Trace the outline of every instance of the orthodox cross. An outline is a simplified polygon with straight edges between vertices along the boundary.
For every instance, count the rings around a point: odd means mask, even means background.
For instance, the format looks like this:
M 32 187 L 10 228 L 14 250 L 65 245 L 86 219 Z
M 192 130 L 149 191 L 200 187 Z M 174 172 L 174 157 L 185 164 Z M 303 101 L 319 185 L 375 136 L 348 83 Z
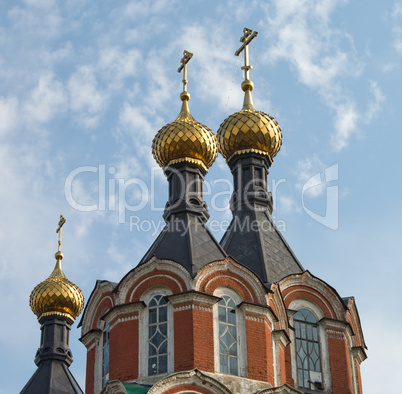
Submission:
M 254 33 L 251 29 L 245 28 L 243 29 L 244 35 L 240 38 L 240 42 L 244 43 L 242 45 L 235 53 L 236 56 L 240 56 L 239 55 L 244 49 L 244 66 L 240 68 L 245 71 L 245 80 L 249 80 L 249 72 L 252 68 L 252 67 L 249 63 L 249 55 L 248 46 L 251 41 L 257 36 L 258 32 L 254 31 Z
M 62 226 L 65 224 L 66 220 L 61 214 L 60 216 L 60 220 L 58 224 L 58 229 L 57 227 L 56 233 L 59 233 L 58 248 L 59 253 L 61 250 L 61 248 Z
M 181 60 L 181 64 L 177 71 L 180 73 L 183 69 L 183 91 L 186 92 L 187 92 L 187 82 L 188 84 L 187 77 L 187 64 L 193 56 L 193 53 L 187 52 L 189 51 L 184 50 L 183 54 L 183 58 Z

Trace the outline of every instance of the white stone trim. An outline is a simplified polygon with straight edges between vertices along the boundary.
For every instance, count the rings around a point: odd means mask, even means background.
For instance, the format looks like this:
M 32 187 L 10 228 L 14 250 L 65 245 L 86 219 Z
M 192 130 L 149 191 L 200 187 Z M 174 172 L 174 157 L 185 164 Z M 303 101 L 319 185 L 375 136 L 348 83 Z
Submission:
M 182 385 L 188 385 L 193 384 L 199 387 L 207 389 L 216 394 L 233 394 L 233 392 L 220 382 L 212 377 L 203 373 L 196 369 L 194 370 L 176 373 L 165 378 L 161 380 L 152 387 L 148 392 L 148 394 L 160 394 L 164 393 L 169 390 Z M 191 393 L 194 391 L 189 391 L 182 391 L 179 393 Z
M 140 302 L 135 303 L 127 304 L 123 305 L 119 305 L 113 308 L 103 316 L 103 320 L 107 321 L 112 330 L 118 323 L 139 319 L 139 313 L 145 308 L 144 304 Z M 132 314 L 131 316 L 119 317 L 119 316 L 128 314 Z
M 272 332 L 272 338 L 273 360 L 273 370 L 274 386 L 276 387 L 280 385 L 281 381 L 281 376 L 282 370 L 281 372 L 280 355 L 280 347 L 281 343 L 284 348 L 290 343 L 290 341 L 284 330 L 277 330 Z
M 112 307 L 116 304 L 113 298 L 109 296 L 103 296 L 108 292 L 112 292 L 113 288 L 111 282 L 105 281 L 98 281 L 96 284 L 92 294 L 86 306 L 85 312 L 83 319 L 81 331 L 81 335 L 83 336 L 95 325 L 94 319 L 100 302 L 101 302 L 105 299 L 110 299 Z M 99 321 L 96 323 L 96 327 L 100 328 Z
M 246 320 L 251 320 L 266 323 L 272 332 L 274 330 L 276 325 L 277 319 L 270 307 L 249 303 L 244 301 L 238 306 L 243 312 L 245 316 Z M 250 316 L 246 313 L 252 313 L 260 316 L 258 317 Z M 270 323 L 267 323 L 267 319 L 268 321 Z

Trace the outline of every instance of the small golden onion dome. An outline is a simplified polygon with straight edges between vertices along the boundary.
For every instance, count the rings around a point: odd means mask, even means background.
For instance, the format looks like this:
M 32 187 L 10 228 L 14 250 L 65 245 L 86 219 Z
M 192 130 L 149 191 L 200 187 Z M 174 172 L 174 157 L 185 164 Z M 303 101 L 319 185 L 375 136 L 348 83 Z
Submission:
M 226 160 L 229 160 L 233 155 L 253 152 L 269 156 L 271 161 L 279 151 L 282 144 L 282 132 L 276 120 L 268 114 L 256 110 L 253 105 L 251 96 L 251 92 L 253 88 L 253 83 L 246 79 L 242 84 L 242 88 L 245 93 L 243 109 L 231 115 L 222 122 L 217 133 L 220 151 Z
M 152 145 L 152 154 L 159 165 L 163 168 L 175 163 L 184 162 L 195 163 L 207 171 L 216 159 L 218 151 L 218 145 L 216 136 L 208 127 L 196 121 L 190 113 L 188 103 L 190 96 L 188 92 L 183 91 L 180 96 L 182 103 L 181 111 L 177 118 L 172 122 L 166 125 L 159 130 L 154 138 Z
M 57 261 L 54 270 L 47 279 L 36 286 L 31 293 L 30 298 L 30 305 L 33 312 L 39 319 L 44 316 L 53 315 L 58 315 L 65 316 L 73 320 L 80 314 L 84 306 L 84 297 L 80 288 L 68 280 L 62 270 L 61 265 L 61 259 L 63 258 L 63 254 L 59 251 L 55 256 Z

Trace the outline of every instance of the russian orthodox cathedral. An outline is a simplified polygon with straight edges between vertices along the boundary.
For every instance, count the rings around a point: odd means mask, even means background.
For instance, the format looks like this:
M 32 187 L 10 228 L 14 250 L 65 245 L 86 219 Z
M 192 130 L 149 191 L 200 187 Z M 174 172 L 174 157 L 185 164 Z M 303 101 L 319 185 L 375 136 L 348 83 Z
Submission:
M 194 119 L 189 110 L 190 95 L 187 90 L 187 65 L 193 54 L 185 51 L 178 71 L 184 73 L 181 111 L 175 120 L 158 130 L 152 144 L 152 155 L 163 170 L 169 185 L 168 199 L 163 217 L 166 225 L 139 263 L 117 283 L 99 279 L 86 303 L 80 323 L 81 339 L 87 350 L 85 393 L 198 393 L 202 394 L 257 393 L 315 393 L 362 394 L 360 365 L 366 358 L 364 338 L 354 297 L 341 297 L 333 287 L 303 268 L 272 219 L 273 200 L 267 186 L 268 171 L 282 144 L 282 132 L 276 120 L 269 115 L 255 109 L 252 98 L 253 84 L 249 77 L 248 46 L 257 33 L 245 28 L 241 46 L 235 54 L 244 53 L 243 108 L 223 121 L 216 135 L 207 127 Z M 67 280 L 61 268 L 60 238 L 55 268 L 51 276 L 32 290 L 30 304 L 41 325 L 42 339 L 35 361 L 39 368 L 24 388 L 22 393 L 82 393 L 68 369 L 72 359 L 68 343 L 68 330 L 83 308 L 83 296 L 79 288 Z M 233 219 L 219 243 L 207 227 L 209 215 L 203 196 L 203 180 L 219 151 L 225 159 L 233 177 L 233 193 L 230 203 Z

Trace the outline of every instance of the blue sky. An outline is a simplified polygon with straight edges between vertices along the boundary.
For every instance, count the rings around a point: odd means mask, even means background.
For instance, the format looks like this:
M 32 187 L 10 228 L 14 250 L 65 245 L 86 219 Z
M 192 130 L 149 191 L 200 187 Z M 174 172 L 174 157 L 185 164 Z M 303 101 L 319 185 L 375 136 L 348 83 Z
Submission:
M 402 319 L 399 309 L 401 265 L 401 158 L 402 1 L 277 0 L 267 1 L 106 1 L 1 0 L 0 11 L 0 202 L 2 207 L 0 225 L 0 309 L 4 318 L 0 335 L 2 382 L 0 393 L 18 392 L 36 369 L 33 360 L 39 341 L 39 326 L 27 303 L 32 289 L 52 272 L 57 244 L 56 226 L 61 212 L 67 219 L 63 234 L 63 268 L 68 278 L 81 287 L 87 300 L 97 279 L 116 281 L 137 264 L 156 236 L 151 226 L 159 224 L 167 194 L 167 182 L 152 158 L 150 144 L 156 132 L 178 115 L 180 108 L 181 76 L 176 72 L 184 49 L 195 54 L 188 67 L 190 109 L 194 117 L 216 132 L 224 118 L 242 107 L 240 64 L 234 54 L 245 26 L 259 32 L 251 48 L 253 95 L 256 108 L 275 116 L 283 131 L 283 145 L 270 171 L 269 184 L 275 196 L 275 220 L 303 266 L 335 288 L 343 296 L 355 295 L 368 348 L 368 358 L 362 365 L 364 393 L 397 392 L 400 386 L 396 372 L 402 368 L 400 330 Z M 226 205 L 232 176 L 222 157 L 217 158 L 206 179 L 212 190 L 207 198 L 217 239 L 221 238 L 225 224 L 231 215 Z M 74 323 L 70 343 L 75 360 L 71 369 L 83 388 L 85 377 L 85 348 L 78 340 L 80 332 Z

